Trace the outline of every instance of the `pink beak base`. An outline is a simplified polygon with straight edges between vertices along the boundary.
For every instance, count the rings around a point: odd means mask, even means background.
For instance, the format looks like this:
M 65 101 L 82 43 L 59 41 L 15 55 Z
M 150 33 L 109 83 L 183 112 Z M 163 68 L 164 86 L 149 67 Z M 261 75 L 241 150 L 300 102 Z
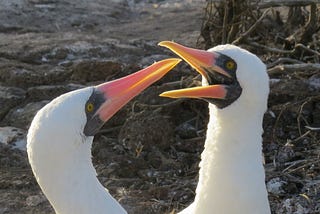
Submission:
M 146 88 L 161 78 L 180 62 L 182 60 L 174 58 L 170 58 L 155 63 L 148 67 L 137 72 L 122 78 L 101 84 L 101 85 L 96 86 L 96 89 L 102 92 L 106 99 L 105 103 L 98 109 L 97 113 L 102 121 L 106 121 L 110 119 L 113 115 L 127 103 Z

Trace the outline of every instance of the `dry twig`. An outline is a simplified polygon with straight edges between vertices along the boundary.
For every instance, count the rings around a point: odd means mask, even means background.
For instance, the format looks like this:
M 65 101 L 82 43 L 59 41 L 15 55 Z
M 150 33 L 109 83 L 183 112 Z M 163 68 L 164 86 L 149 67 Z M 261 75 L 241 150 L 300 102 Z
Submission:
M 269 69 L 268 70 L 269 75 L 272 75 L 280 73 L 286 71 L 286 72 L 301 71 L 319 70 L 320 70 L 320 63 L 304 63 L 300 64 L 291 64 L 279 65 Z
M 289 6 L 306 6 L 315 3 L 320 3 L 320 1 L 318 0 L 283 0 L 264 0 L 259 3 L 259 7 L 262 8 L 278 7 Z
M 257 27 L 263 20 L 271 9 L 270 8 L 266 10 L 265 10 L 258 20 L 244 33 L 240 35 L 237 39 L 232 42 L 232 44 L 236 45 L 240 43 L 248 37 Z

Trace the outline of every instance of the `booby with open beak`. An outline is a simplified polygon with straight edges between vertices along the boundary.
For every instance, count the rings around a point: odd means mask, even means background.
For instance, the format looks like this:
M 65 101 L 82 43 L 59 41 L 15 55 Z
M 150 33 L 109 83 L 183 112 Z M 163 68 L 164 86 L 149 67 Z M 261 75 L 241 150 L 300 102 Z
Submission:
M 91 149 L 93 137 L 107 120 L 119 110 L 123 106 L 147 87 L 162 77 L 178 63 L 181 59 L 166 59 L 158 62 L 138 72 L 132 74 L 123 78 L 92 87 L 88 87 L 70 92 L 62 95 L 56 98 L 40 110 L 34 118 L 29 129 L 27 139 L 27 151 L 30 164 L 33 172 L 43 192 L 50 202 L 57 214 L 121 214 L 126 212 L 122 207 L 99 182 L 96 176 L 96 172 L 91 160 Z
M 262 124 L 264 114 L 267 108 L 267 102 L 269 91 L 269 80 L 264 63 L 255 55 L 234 45 L 220 45 L 206 51 L 189 48 L 170 41 L 165 41 L 158 44 L 162 46 L 167 47 L 182 58 L 202 75 L 202 86 L 164 92 L 160 96 L 175 98 L 200 98 L 206 100 L 209 104 L 210 119 L 208 124 L 204 150 L 201 155 L 199 178 L 194 202 L 180 213 L 187 214 L 257 214 L 270 214 L 270 210 L 267 192 L 265 185 L 265 177 L 262 154 L 262 135 L 263 131 Z

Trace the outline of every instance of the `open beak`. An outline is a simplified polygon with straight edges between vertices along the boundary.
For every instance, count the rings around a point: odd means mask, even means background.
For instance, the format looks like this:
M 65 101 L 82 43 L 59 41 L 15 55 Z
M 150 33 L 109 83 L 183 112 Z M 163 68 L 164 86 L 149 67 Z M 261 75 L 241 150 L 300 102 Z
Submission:
M 100 91 L 103 95 L 105 100 L 96 113 L 99 117 L 101 121 L 105 122 L 109 119 L 120 109 L 133 98 L 140 93 L 146 88 L 161 78 L 181 61 L 180 59 L 172 58 L 157 62 L 146 68 L 125 77 L 96 86 L 96 90 Z
M 223 99 L 225 98 L 227 94 L 227 90 L 226 86 L 222 85 L 213 85 L 211 86 L 201 86 L 197 87 L 174 90 L 163 92 L 163 93 L 159 95 L 163 97 L 178 98 L 199 98 L 208 99 L 212 98 L 219 99 Z
M 185 47 L 179 44 L 169 41 L 164 41 L 159 43 L 160 46 L 163 46 L 168 48 L 182 58 L 189 64 L 198 72 L 203 76 L 209 81 L 212 78 L 209 76 L 215 72 L 225 77 L 226 78 L 231 79 L 232 77 L 226 70 L 217 65 L 219 60 L 220 54 L 216 52 L 211 52 Z M 224 99 L 227 95 L 228 90 L 226 85 L 222 84 L 215 85 L 203 86 L 198 87 L 176 90 L 168 91 L 161 94 L 159 96 L 174 98 L 205 98 Z
M 168 41 L 162 41 L 157 45 L 165 47 L 169 49 L 175 53 L 183 59 L 202 75 L 207 78 L 207 71 L 212 69 L 216 72 L 228 77 L 231 78 L 231 75 L 227 72 L 216 65 L 216 60 L 219 56 L 219 54 L 214 52 L 210 52 L 202 50 L 196 49 L 191 48 L 183 46 L 174 42 Z

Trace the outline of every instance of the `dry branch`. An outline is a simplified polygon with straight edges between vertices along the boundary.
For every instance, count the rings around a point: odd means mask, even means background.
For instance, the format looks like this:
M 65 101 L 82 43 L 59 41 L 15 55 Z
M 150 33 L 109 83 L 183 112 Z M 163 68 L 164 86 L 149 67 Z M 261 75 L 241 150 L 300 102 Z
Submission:
M 305 126 L 305 128 L 310 130 L 311 131 L 320 131 L 320 127 L 317 127 Z
M 320 0 L 300 0 L 302 1 L 296 0 L 264 0 L 266 1 L 262 1 L 258 4 L 260 9 L 273 7 L 286 6 L 305 6 L 316 3 L 320 3 Z
M 236 45 L 243 41 L 245 39 L 251 34 L 249 33 L 252 33 L 263 20 L 267 14 L 271 9 L 270 8 L 266 10 L 265 10 L 259 19 L 244 33 L 240 35 L 241 36 L 237 38 L 237 39 L 232 42 L 232 44 Z
M 320 3 L 320 0 L 263 0 L 258 3 L 259 8 L 262 9 L 273 7 L 290 6 L 305 6 L 316 3 Z M 220 3 L 224 0 L 211 0 L 211 2 L 216 3 Z M 255 2 L 251 4 L 253 5 L 257 5 L 257 3 Z
M 297 44 L 295 47 L 295 49 L 298 48 L 300 48 L 314 54 L 320 56 L 320 52 L 314 50 L 305 46 L 306 45 L 301 44 Z
M 262 50 L 275 53 L 284 54 L 291 54 L 295 51 L 293 50 L 284 50 L 277 48 L 273 47 L 269 47 L 258 43 L 256 42 L 248 42 L 249 45 L 255 47 L 260 49 L 258 50 Z
M 301 71 L 320 70 L 320 64 L 318 63 L 308 64 L 310 63 L 304 63 L 300 64 L 293 64 L 279 65 L 272 68 L 268 69 L 268 73 L 271 75 L 272 74 L 278 74 L 276 73 L 287 71 L 287 72 L 300 71 Z
M 267 63 L 267 67 L 268 69 L 276 66 L 280 64 L 287 64 L 285 63 L 289 64 L 287 63 L 296 64 L 301 64 L 305 63 L 303 62 L 302 61 L 290 58 L 280 58 L 276 60 L 268 64 Z

